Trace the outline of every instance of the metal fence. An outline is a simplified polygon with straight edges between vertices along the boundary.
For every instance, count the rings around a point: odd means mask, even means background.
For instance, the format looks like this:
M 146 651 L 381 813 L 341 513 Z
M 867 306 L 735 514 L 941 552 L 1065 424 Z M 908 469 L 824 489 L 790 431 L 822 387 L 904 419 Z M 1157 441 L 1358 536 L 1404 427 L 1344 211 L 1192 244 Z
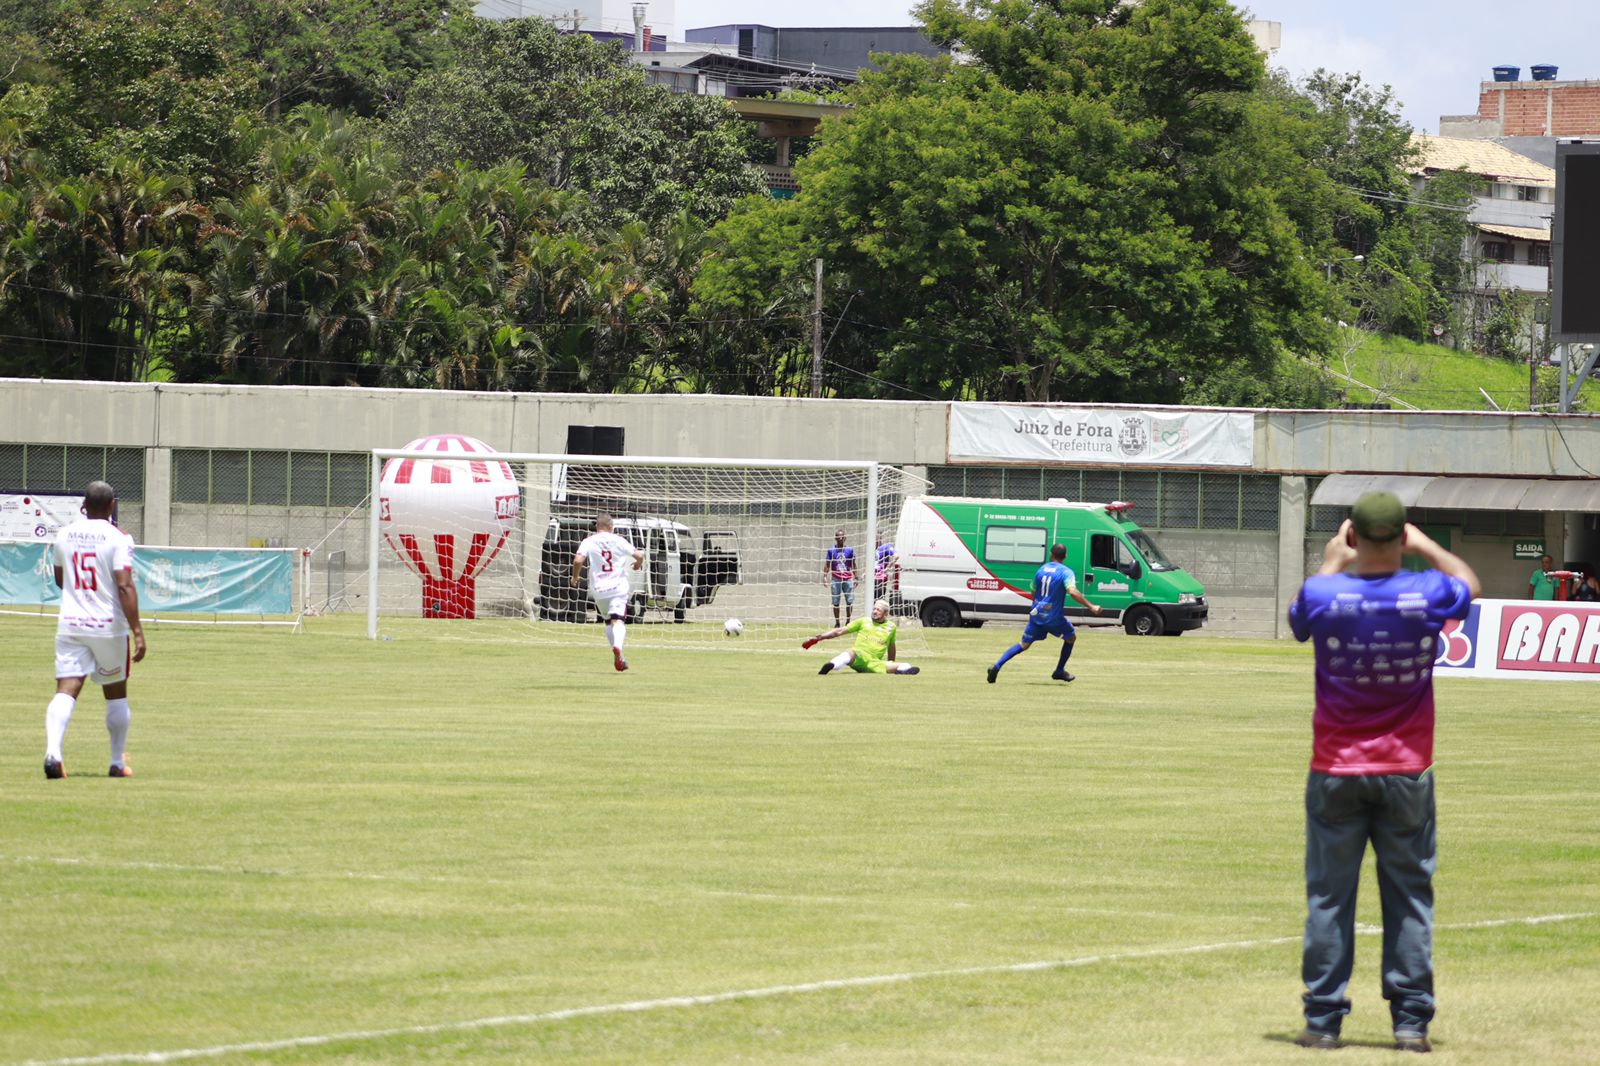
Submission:
M 1137 471 L 1106 469 L 1010 468 L 942 466 L 929 468 L 935 494 L 944 495 L 1031 500 L 1057 498 L 1073 501 L 1127 501 L 1135 505 L 1132 513 L 1143 527 L 1157 530 L 1190 529 L 1225 531 L 1276 531 L 1279 523 L 1279 476 L 1262 474 Z

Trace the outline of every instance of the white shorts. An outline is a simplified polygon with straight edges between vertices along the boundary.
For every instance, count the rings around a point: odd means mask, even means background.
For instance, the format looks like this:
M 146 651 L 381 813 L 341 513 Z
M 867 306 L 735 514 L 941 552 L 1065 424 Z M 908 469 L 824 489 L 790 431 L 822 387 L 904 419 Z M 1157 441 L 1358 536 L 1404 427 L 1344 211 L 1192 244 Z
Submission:
M 131 656 L 131 641 L 127 635 L 113 637 L 58 634 L 55 641 L 55 674 L 57 678 L 88 678 L 103 686 L 127 681 Z
M 607 619 L 614 617 L 626 618 L 627 612 L 628 594 L 625 590 L 619 593 L 597 592 L 594 596 L 594 600 L 601 616 Z

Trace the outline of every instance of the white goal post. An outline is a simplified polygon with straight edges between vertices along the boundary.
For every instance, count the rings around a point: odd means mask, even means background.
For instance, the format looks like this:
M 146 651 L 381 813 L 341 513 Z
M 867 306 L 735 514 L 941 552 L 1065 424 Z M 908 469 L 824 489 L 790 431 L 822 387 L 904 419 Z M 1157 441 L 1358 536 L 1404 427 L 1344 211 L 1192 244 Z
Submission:
M 366 551 L 367 636 L 378 639 L 381 619 L 427 618 L 430 633 L 479 639 L 498 630 L 532 642 L 594 642 L 597 617 L 587 589 L 570 587 L 570 559 L 600 512 L 613 515 L 619 532 L 645 553 L 643 570 L 630 573 L 629 619 L 642 624 L 630 631 L 629 644 L 726 646 L 725 620 L 740 619 L 740 642 L 782 642 L 832 626 L 831 585 L 825 572 L 825 554 L 840 529 L 853 550 L 859 583 L 851 590 L 855 616 L 867 615 L 878 592 L 890 600 L 902 622 L 915 621 L 898 603 L 893 564 L 875 576 L 876 536 L 891 544 L 904 497 L 926 491 L 926 483 L 900 469 L 871 461 L 773 460 L 496 452 L 467 437 L 439 437 L 419 449 L 373 449 Z

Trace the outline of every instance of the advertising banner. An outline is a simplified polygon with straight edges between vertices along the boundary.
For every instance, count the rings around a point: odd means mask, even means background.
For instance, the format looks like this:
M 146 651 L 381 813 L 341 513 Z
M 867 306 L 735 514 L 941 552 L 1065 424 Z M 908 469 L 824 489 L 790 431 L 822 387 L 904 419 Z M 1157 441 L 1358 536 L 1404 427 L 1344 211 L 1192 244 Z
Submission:
M 1254 416 L 1247 412 L 1114 409 L 1061 406 L 1035 406 L 969 403 L 951 404 L 946 457 L 951 461 L 1007 461 L 1011 462 L 1244 467 L 1252 465 Z
M 1467 619 L 1447 623 L 1436 650 L 1435 677 L 1457 676 L 1551 680 L 1600 680 L 1600 603 L 1515 600 L 1482 600 L 1474 603 Z
M 142 614 L 183 613 L 262 615 L 292 615 L 296 550 L 156 547 L 138 546 L 134 554 L 134 575 Z M 48 605 L 58 603 L 60 594 L 54 583 L 50 542 L 0 541 L 0 605 Z
M 60 528 L 82 517 L 82 494 L 0 493 L 0 539 L 52 541 Z

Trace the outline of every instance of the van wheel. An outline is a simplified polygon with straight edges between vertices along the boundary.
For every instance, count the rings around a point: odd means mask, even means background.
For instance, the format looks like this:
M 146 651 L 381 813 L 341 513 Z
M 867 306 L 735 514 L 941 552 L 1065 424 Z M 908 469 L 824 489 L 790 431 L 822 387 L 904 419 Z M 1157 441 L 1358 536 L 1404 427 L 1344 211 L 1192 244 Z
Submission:
M 630 598 L 627 605 L 625 618 L 626 624 L 637 624 L 642 622 L 645 614 L 645 599 L 642 595 Z
M 950 628 L 961 625 L 961 614 L 958 607 L 952 601 L 945 599 L 934 599 L 923 602 L 920 613 L 922 623 L 929 628 Z
M 1158 612 L 1146 605 L 1131 610 L 1124 616 L 1124 627 L 1127 634 L 1134 636 L 1150 636 L 1161 635 L 1164 631 L 1164 624 Z
M 674 609 L 673 618 L 674 623 L 680 624 L 685 622 L 686 612 L 688 606 L 689 594 L 686 590 L 681 596 Z

